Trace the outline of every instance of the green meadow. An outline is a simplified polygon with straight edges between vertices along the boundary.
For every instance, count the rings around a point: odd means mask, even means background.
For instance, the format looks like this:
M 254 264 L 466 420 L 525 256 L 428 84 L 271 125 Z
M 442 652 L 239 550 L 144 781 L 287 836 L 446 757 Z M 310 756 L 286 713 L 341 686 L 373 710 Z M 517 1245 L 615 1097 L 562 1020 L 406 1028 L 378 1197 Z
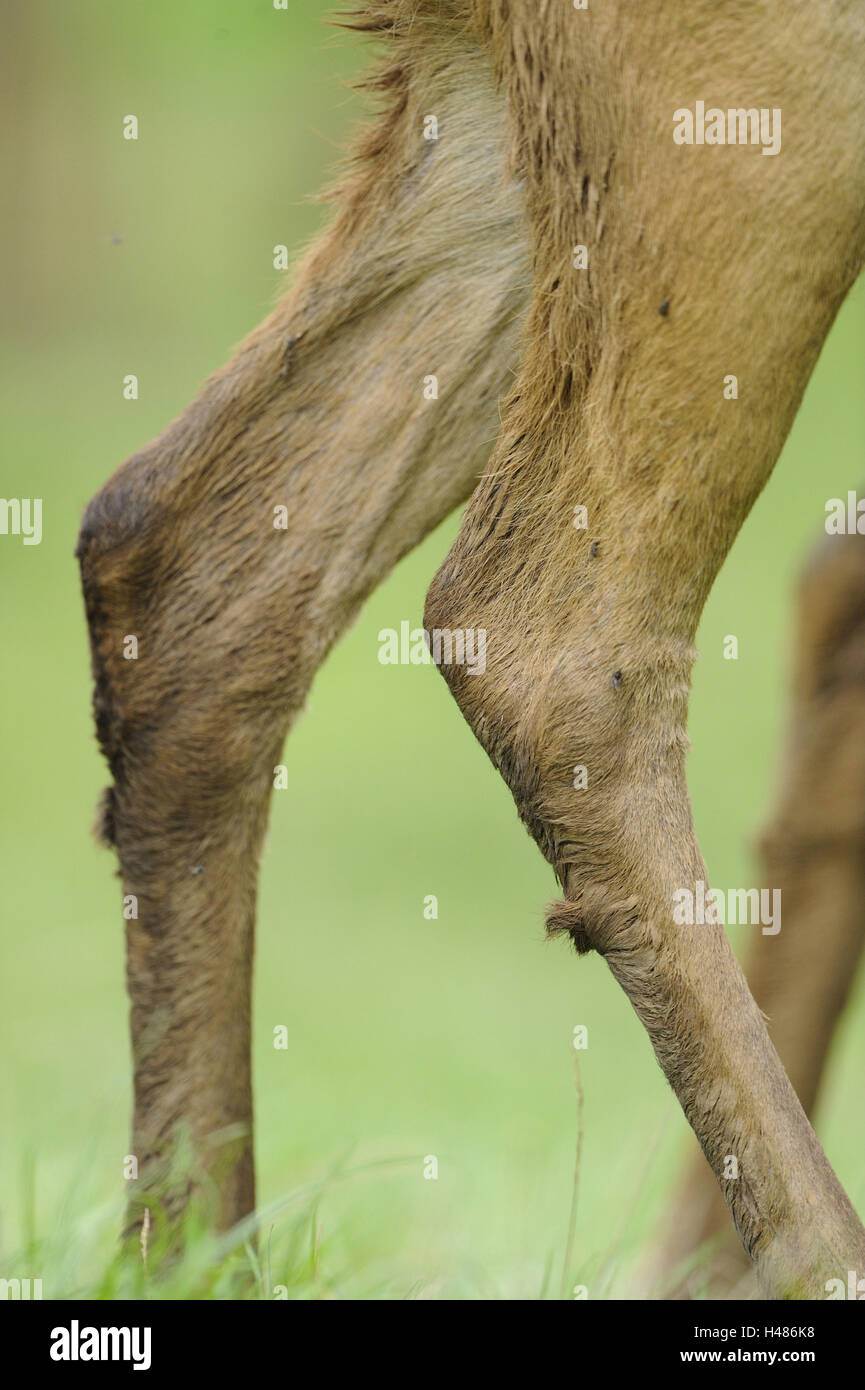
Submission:
M 180 410 L 278 294 L 273 245 L 301 251 L 328 214 L 314 197 L 334 173 L 345 136 L 365 107 L 351 83 L 365 61 L 367 41 L 322 24 L 323 0 L 305 0 L 284 12 L 219 0 L 120 6 L 105 0 L 39 0 L 9 9 L 2 81 L 8 210 L 3 229 L 2 496 L 43 497 L 43 542 L 0 536 L 3 679 L 0 688 L 0 893 L 4 959 L 0 987 L 0 1277 L 42 1277 L 44 1297 L 119 1297 L 142 1287 L 116 1260 L 131 1101 L 120 890 L 112 857 L 90 835 L 105 772 L 91 727 L 88 645 L 73 550 L 83 506 L 108 475 Z M 252 1260 L 264 1295 L 282 1283 L 291 1297 L 525 1299 L 559 1296 L 578 1132 L 572 1030 L 585 1024 L 590 1044 L 580 1055 L 583 1134 L 571 1277 L 597 1298 L 628 1294 L 693 1140 L 640 1026 L 602 960 L 544 942 L 542 905 L 556 892 L 552 877 L 434 667 L 380 665 L 378 630 L 420 624 L 425 590 L 459 524 L 454 515 L 379 589 L 321 672 L 284 753 L 290 788 L 275 794 L 260 889 L 254 1030 L 259 1196 L 267 1214 L 257 1256 L 237 1241 L 237 1261 Z M 863 296 L 860 284 L 837 319 L 776 472 L 742 531 L 703 614 L 691 709 L 689 777 L 697 827 L 713 884 L 759 884 L 753 841 L 774 796 L 785 720 L 793 577 L 822 530 L 826 500 L 863 484 Z M 816 1129 L 859 1212 L 865 1211 L 865 993 L 861 976 L 835 1042 Z M 226 1296 L 232 1291 L 218 1250 L 202 1231 L 157 1297 Z M 138 142 L 121 139 L 126 114 L 140 117 Z M 139 400 L 123 400 L 122 378 L 139 375 Z M 723 659 L 726 635 L 738 636 L 739 660 Z M 756 928 L 730 929 L 737 951 Z M 288 1028 L 287 1049 L 272 1046 L 278 1025 Z M 423 915 L 429 894 L 438 897 L 438 919 Z

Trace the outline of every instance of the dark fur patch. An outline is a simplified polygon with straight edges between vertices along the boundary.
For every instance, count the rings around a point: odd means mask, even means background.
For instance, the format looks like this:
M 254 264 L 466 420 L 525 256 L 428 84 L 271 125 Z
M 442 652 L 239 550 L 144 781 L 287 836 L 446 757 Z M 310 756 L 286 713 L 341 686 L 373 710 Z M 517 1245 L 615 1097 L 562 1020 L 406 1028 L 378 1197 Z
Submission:
M 592 949 L 586 928 L 582 904 L 558 900 L 547 905 L 545 917 L 547 939 L 552 939 L 566 933 L 570 938 L 576 952 L 581 955 L 588 952 Z
M 583 888 L 577 901 L 558 901 L 548 905 L 546 912 L 546 927 L 548 939 L 565 933 L 569 936 L 578 955 L 594 950 L 605 957 L 630 953 L 641 938 L 636 897 L 618 901 L 608 890 L 596 885 Z
M 97 840 L 105 846 L 110 847 L 116 844 L 115 808 L 113 787 L 107 787 L 102 793 L 97 806 L 96 815 L 93 827 L 93 833 Z

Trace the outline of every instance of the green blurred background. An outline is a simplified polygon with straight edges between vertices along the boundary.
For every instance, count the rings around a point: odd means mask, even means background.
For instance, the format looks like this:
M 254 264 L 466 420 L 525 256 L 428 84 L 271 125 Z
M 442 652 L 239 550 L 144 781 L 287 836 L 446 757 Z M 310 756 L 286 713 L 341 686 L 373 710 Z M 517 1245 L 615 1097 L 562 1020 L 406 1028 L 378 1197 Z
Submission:
M 3 19 L 4 295 L 1 495 L 45 498 L 41 546 L 0 538 L 3 655 L 0 850 L 3 937 L 0 1276 L 22 1242 L 63 1230 L 63 1262 L 40 1269 L 46 1298 L 89 1287 L 110 1255 L 131 1109 L 120 900 L 113 860 L 89 835 L 95 804 L 106 777 L 91 730 L 88 652 L 73 549 L 83 505 L 116 466 L 170 420 L 275 299 L 274 244 L 300 250 L 328 214 L 314 201 L 364 103 L 348 84 L 367 58 L 365 40 L 324 26 L 325 0 L 293 0 L 289 12 L 227 0 L 114 4 L 114 0 L 6 0 Z M 572 1028 L 587 1024 L 590 1048 L 581 1054 L 585 1127 L 574 1271 L 595 1297 L 623 1291 L 678 1172 L 690 1135 L 641 1029 L 602 961 L 543 943 L 541 906 L 555 891 L 550 873 L 518 822 L 511 801 L 431 667 L 381 667 L 377 631 L 421 616 L 425 588 L 457 529 L 455 516 L 407 560 L 374 597 L 319 677 L 285 754 L 293 790 L 275 796 L 260 896 L 254 1037 L 260 1198 L 266 1201 L 344 1161 L 409 1160 L 333 1186 L 317 1205 L 319 1255 L 308 1289 L 348 1296 L 535 1297 L 557 1277 L 566 1234 L 576 1136 Z M 749 843 L 770 802 L 785 711 L 791 579 L 822 525 L 825 500 L 863 481 L 863 300 L 861 284 L 838 317 L 775 476 L 754 510 L 712 594 L 701 627 L 691 715 L 690 782 L 698 831 L 715 885 L 759 883 Z M 865 1206 L 864 1012 L 861 981 L 837 1038 L 817 1126 L 853 1202 Z M 140 377 L 140 400 L 123 401 L 120 382 L 131 371 Z M 140 117 L 138 143 L 120 138 L 125 114 Z M 739 661 L 723 660 L 723 637 L 738 635 Z M 438 1156 L 439 1180 L 423 1180 L 423 1156 Z M 273 1050 L 274 1025 L 288 1025 L 289 1049 Z M 423 918 L 424 895 L 438 895 L 438 921 Z

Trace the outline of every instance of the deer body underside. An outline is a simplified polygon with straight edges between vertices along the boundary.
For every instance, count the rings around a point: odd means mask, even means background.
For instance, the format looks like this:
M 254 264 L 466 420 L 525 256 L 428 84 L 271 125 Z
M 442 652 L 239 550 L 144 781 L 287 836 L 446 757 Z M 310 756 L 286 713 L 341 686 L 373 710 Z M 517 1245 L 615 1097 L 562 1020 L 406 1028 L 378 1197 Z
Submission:
M 362 5 L 351 22 L 381 39 L 380 114 L 361 138 L 331 226 L 300 267 L 292 289 L 171 426 L 116 473 L 88 506 L 78 543 L 93 653 L 97 730 L 113 775 L 102 820 L 140 914 L 126 925 L 135 1069 L 134 1151 L 142 1161 L 141 1206 L 180 1125 L 188 1128 L 218 1183 L 222 1226 L 253 1209 L 250 984 L 257 869 L 273 777 L 285 734 L 327 652 L 392 565 L 469 496 L 460 534 L 429 589 L 425 629 L 486 632 L 486 667 L 441 666 L 460 710 L 512 790 L 519 813 L 556 873 L 564 898 L 549 910 L 548 927 L 603 955 L 639 1015 L 695 1133 L 767 1296 L 823 1297 L 827 1280 L 865 1271 L 865 1232 L 821 1150 L 721 927 L 684 928 L 673 921 L 673 894 L 708 877 L 695 839 L 685 778 L 686 712 L 697 621 L 718 569 L 774 465 L 829 327 L 863 261 L 865 16 L 857 3 L 697 5 L 594 3 L 584 12 L 560 0 L 386 0 Z M 818 692 L 823 663 L 839 666 L 844 747 L 863 745 L 865 557 L 856 536 L 823 560 L 843 617 L 814 636 L 815 670 L 798 692 L 797 714 L 815 734 L 809 757 L 834 745 Z M 837 948 L 819 961 L 836 1013 L 859 948 L 865 770 L 858 755 L 846 772 L 850 804 L 834 834 Z M 707 108 L 780 111 L 780 148 L 674 140 L 674 112 Z M 795 826 L 794 846 L 827 839 L 823 824 Z M 123 635 L 138 633 L 143 657 L 125 661 Z M 574 764 L 587 766 L 588 788 L 574 789 Z M 727 1156 L 736 1155 L 739 1178 L 724 1178 Z M 817 1076 L 829 1035 L 814 1042 Z M 287 506 L 287 527 L 274 527 L 276 505 Z

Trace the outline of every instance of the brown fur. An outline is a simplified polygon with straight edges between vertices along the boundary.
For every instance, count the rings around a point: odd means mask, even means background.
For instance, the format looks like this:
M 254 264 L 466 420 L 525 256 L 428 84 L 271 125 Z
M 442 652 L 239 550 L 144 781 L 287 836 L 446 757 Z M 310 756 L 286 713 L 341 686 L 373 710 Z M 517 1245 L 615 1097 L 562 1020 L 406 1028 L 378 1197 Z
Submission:
M 814 1111 L 833 1033 L 865 946 L 865 635 L 865 535 L 823 536 L 802 574 L 798 594 L 792 717 L 772 826 L 761 836 L 762 882 L 780 888 L 785 906 L 783 930 L 777 937 L 756 935 L 747 963 L 748 982 L 802 1106 L 810 1116 Z M 747 1285 L 747 1266 L 731 1238 L 726 1207 L 701 1155 L 695 1155 L 662 1227 L 661 1256 L 651 1276 L 668 1280 L 682 1297 L 707 1287 L 718 1296 Z M 705 1246 L 711 1256 L 689 1269 L 689 1257 Z
M 552 909 L 549 926 L 604 954 L 639 1015 L 717 1176 L 727 1152 L 739 1155 L 743 1178 L 723 1192 L 767 1292 L 815 1297 L 838 1268 L 865 1267 L 865 1235 L 801 1110 L 722 931 L 684 932 L 671 924 L 672 891 L 706 876 L 693 831 L 684 772 L 687 700 L 697 620 L 716 573 L 776 459 L 825 335 L 863 257 L 864 180 L 858 156 L 864 23 L 854 4 L 808 7 L 798 0 L 782 26 L 770 4 L 698 5 L 686 23 L 667 6 L 597 5 L 584 14 L 557 0 L 380 0 L 348 21 L 379 34 L 388 52 L 375 80 L 384 110 L 360 145 L 333 227 L 301 267 L 295 288 L 164 435 L 126 464 L 88 507 L 79 548 L 93 646 L 97 724 L 115 782 L 107 822 L 141 918 L 129 924 L 129 977 L 136 1044 L 136 1151 L 153 1160 L 185 1120 L 203 1151 L 213 1134 L 240 1134 L 242 1156 L 221 1184 L 222 1222 L 252 1207 L 249 984 L 256 873 L 273 763 L 317 666 L 374 585 L 409 548 L 475 487 L 458 540 L 429 589 L 426 627 L 487 629 L 487 673 L 444 672 L 465 717 L 511 787 L 520 813 L 559 877 L 568 905 Z M 784 154 L 770 160 L 741 147 L 699 152 L 672 142 L 672 111 L 698 97 L 726 106 L 762 94 L 784 112 Z M 442 135 L 432 148 L 420 138 L 424 114 L 437 114 Z M 419 385 L 429 371 L 440 375 L 441 400 L 425 403 Z M 273 532 L 272 505 L 289 504 L 292 528 Z M 141 637 L 139 661 L 121 659 L 122 634 Z M 590 792 L 572 790 L 573 763 L 589 766 Z M 722 399 L 725 373 L 739 375 L 740 401 Z M 589 271 L 571 268 L 574 244 L 589 247 Z M 588 507 L 590 531 L 572 528 L 574 504 Z

